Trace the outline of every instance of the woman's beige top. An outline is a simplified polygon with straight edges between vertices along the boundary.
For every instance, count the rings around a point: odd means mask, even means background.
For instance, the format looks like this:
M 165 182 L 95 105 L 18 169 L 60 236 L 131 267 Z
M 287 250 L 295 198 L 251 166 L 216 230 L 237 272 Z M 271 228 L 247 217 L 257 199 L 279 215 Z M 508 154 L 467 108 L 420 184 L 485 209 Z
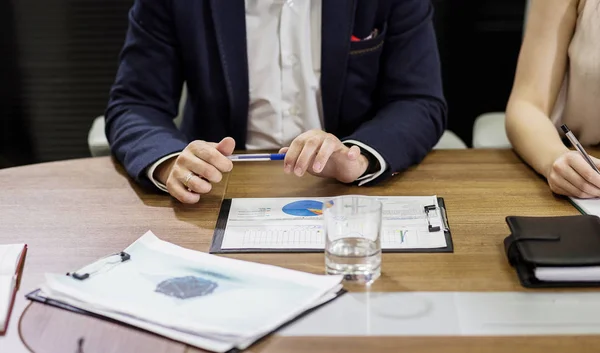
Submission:
M 568 50 L 568 64 L 564 82 L 556 102 L 551 118 L 558 129 L 563 122 L 569 127 L 583 145 L 595 145 L 600 143 L 600 0 L 581 0 L 578 6 L 578 16 L 575 31 Z

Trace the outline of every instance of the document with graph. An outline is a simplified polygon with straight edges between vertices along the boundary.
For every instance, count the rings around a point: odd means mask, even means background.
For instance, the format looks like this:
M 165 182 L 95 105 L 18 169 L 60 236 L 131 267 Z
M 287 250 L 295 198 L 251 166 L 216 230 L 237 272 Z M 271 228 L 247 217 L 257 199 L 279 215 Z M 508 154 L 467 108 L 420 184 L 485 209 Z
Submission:
M 210 253 L 275 252 L 320 252 L 324 250 L 325 240 L 322 211 L 323 203 L 329 198 L 234 198 L 223 201 L 210 249 Z M 382 217 L 381 244 L 383 252 L 453 252 L 453 245 L 443 199 L 436 196 L 401 196 L 375 197 L 382 202 Z

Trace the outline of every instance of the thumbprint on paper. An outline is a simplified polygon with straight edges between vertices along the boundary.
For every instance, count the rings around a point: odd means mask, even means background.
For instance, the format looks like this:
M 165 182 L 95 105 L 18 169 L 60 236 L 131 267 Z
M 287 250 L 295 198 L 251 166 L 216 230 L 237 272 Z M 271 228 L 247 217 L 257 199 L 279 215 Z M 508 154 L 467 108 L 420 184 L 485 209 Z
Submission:
M 165 295 L 182 299 L 188 299 L 196 297 L 209 295 L 213 293 L 218 286 L 218 283 L 209 280 L 194 276 L 186 276 L 184 277 L 177 277 L 168 279 L 161 282 L 156 287 L 155 292 L 161 293 Z

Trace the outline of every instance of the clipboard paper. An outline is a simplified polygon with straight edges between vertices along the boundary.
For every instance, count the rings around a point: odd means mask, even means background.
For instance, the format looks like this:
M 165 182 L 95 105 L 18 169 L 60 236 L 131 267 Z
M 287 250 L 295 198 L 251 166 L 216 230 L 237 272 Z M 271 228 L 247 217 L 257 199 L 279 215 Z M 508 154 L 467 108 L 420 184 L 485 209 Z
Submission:
M 329 198 L 235 198 L 223 200 L 213 236 L 210 253 L 315 253 L 324 251 L 325 239 L 321 209 L 322 203 Z M 378 198 L 383 204 L 382 226 L 381 239 L 383 252 L 415 253 L 453 252 L 453 244 L 445 207 L 444 199 L 436 196 L 391 196 Z

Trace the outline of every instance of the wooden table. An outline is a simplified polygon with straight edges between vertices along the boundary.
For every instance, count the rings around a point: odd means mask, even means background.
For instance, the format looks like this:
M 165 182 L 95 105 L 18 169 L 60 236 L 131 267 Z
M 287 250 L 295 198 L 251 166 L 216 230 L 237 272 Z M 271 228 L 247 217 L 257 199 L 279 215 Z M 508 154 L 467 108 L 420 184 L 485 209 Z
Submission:
M 354 193 L 374 195 L 438 195 L 445 198 L 455 249 L 454 254 L 383 254 L 383 276 L 374 284 L 373 291 L 523 291 L 503 254 L 502 241 L 509 231 L 503 218 L 508 215 L 570 215 L 578 213 L 566 200 L 552 195 L 544 181 L 508 150 L 433 151 L 422 164 L 381 185 L 373 187 L 348 187 L 334 182 L 308 176 L 301 178 L 283 175 L 280 163 L 241 164 L 196 205 L 182 205 L 166 195 L 144 191 L 131 182 L 120 166 L 108 157 L 58 162 L 0 170 L 0 243 L 27 242 L 29 247 L 23 279 L 7 335 L 0 338 L 0 352 L 78 352 L 78 339 L 83 338 L 83 352 L 197 352 L 197 350 L 149 333 L 37 304 L 30 304 L 23 296 L 41 283 L 45 272 L 63 273 L 78 268 L 102 256 L 121 250 L 150 229 L 159 237 L 182 246 L 202 251 L 208 250 L 222 197 L 253 197 L 320 196 Z M 249 348 L 251 352 L 347 352 L 375 351 L 416 352 L 503 352 L 598 351 L 600 337 L 432 337 L 428 338 L 396 337 L 320 337 L 316 338 L 284 337 L 275 335 Z M 323 254 L 245 254 L 232 257 L 315 273 L 323 273 Z

